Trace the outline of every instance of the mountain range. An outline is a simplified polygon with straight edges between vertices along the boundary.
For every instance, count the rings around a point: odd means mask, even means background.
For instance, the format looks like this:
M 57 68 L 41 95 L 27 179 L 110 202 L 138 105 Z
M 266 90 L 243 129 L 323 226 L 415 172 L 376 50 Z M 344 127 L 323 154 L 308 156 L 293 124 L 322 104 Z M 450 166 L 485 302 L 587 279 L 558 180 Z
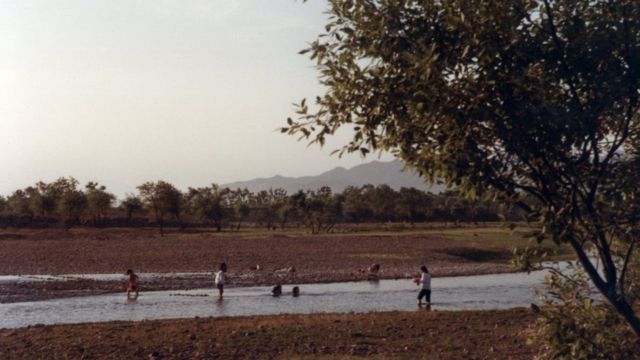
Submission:
M 431 185 L 426 183 L 416 173 L 405 170 L 403 162 L 399 160 L 385 162 L 381 161 L 375 161 L 355 166 L 349 169 L 338 167 L 315 176 L 287 177 L 279 175 L 267 178 L 258 178 L 251 180 L 234 182 L 222 185 L 231 188 L 246 188 L 253 192 L 275 188 L 283 188 L 290 194 L 302 190 L 314 190 L 327 185 L 335 192 L 341 192 L 348 186 L 361 186 L 367 184 L 377 185 L 386 184 L 397 190 L 403 187 L 411 187 L 436 193 L 445 189 L 442 185 Z

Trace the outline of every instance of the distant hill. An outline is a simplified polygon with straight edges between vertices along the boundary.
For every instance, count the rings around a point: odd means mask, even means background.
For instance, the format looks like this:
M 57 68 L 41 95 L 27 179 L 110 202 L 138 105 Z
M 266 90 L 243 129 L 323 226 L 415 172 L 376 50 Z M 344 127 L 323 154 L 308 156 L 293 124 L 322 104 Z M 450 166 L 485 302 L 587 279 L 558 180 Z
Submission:
M 414 173 L 403 171 L 403 162 L 398 160 L 388 162 L 374 161 L 356 166 L 350 169 L 339 167 L 315 176 L 291 177 L 276 176 L 268 178 L 259 178 L 252 180 L 235 182 L 222 185 L 231 188 L 246 188 L 253 192 L 275 188 L 283 188 L 290 194 L 300 190 L 314 190 L 327 185 L 335 192 L 341 192 L 348 186 L 361 186 L 367 184 L 377 185 L 386 184 L 397 190 L 403 187 L 412 187 L 426 191 L 439 192 L 443 190 L 443 186 L 435 185 L 431 187 L 425 183 L 421 178 Z

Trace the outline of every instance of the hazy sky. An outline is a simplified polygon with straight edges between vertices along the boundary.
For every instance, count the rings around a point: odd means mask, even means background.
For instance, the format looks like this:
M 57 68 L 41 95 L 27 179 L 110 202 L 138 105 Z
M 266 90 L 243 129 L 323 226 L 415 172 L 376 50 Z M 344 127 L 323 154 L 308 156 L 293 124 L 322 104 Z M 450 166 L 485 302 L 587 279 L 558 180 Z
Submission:
M 119 195 L 135 191 L 136 186 L 147 180 L 167 180 L 181 188 L 270 176 L 278 174 L 290 176 L 313 175 L 337 166 L 349 167 L 363 162 L 355 155 L 340 159 L 328 155 L 338 142 L 333 140 L 322 150 L 275 131 L 293 113 L 291 103 L 322 92 L 313 63 L 297 53 L 320 33 L 325 22 L 325 1 L 265 0 L 58 0 L 54 1 L 0 0 L 0 170 L 0 194 L 6 194 L 40 180 L 51 181 L 60 176 L 74 176 L 84 184 L 88 180 L 97 180 Z

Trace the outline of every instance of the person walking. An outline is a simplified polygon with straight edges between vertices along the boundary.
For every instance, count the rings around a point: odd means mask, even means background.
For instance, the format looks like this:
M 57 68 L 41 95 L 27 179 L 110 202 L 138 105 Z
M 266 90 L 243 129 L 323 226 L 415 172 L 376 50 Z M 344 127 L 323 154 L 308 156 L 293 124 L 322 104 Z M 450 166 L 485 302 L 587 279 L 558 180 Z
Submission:
M 222 263 L 219 267 L 219 272 L 218 270 L 215 274 L 215 283 L 219 293 L 218 299 L 222 301 L 224 290 L 224 286 L 226 281 L 226 277 L 227 267 L 226 263 Z
M 128 275 L 127 292 L 127 298 L 130 299 L 135 299 L 139 296 L 138 281 L 138 275 L 134 273 L 135 272 L 131 269 L 126 270 L 126 275 Z M 135 294 L 132 298 L 131 295 L 132 293 L 136 293 Z
M 422 308 L 422 298 L 424 297 L 428 308 L 431 304 L 431 276 L 426 266 L 423 265 L 421 268 L 421 275 L 420 279 L 416 279 L 416 284 L 422 287 L 421 288 L 417 298 L 418 306 Z

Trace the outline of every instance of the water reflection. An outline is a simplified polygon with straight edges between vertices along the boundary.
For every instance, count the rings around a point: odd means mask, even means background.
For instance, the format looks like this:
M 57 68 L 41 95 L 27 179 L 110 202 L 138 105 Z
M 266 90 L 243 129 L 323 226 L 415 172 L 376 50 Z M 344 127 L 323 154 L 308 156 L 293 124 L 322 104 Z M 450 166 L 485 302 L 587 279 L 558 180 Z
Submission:
M 135 304 L 137 302 L 138 296 L 134 296 L 132 297 L 127 297 L 126 300 L 126 304 Z

